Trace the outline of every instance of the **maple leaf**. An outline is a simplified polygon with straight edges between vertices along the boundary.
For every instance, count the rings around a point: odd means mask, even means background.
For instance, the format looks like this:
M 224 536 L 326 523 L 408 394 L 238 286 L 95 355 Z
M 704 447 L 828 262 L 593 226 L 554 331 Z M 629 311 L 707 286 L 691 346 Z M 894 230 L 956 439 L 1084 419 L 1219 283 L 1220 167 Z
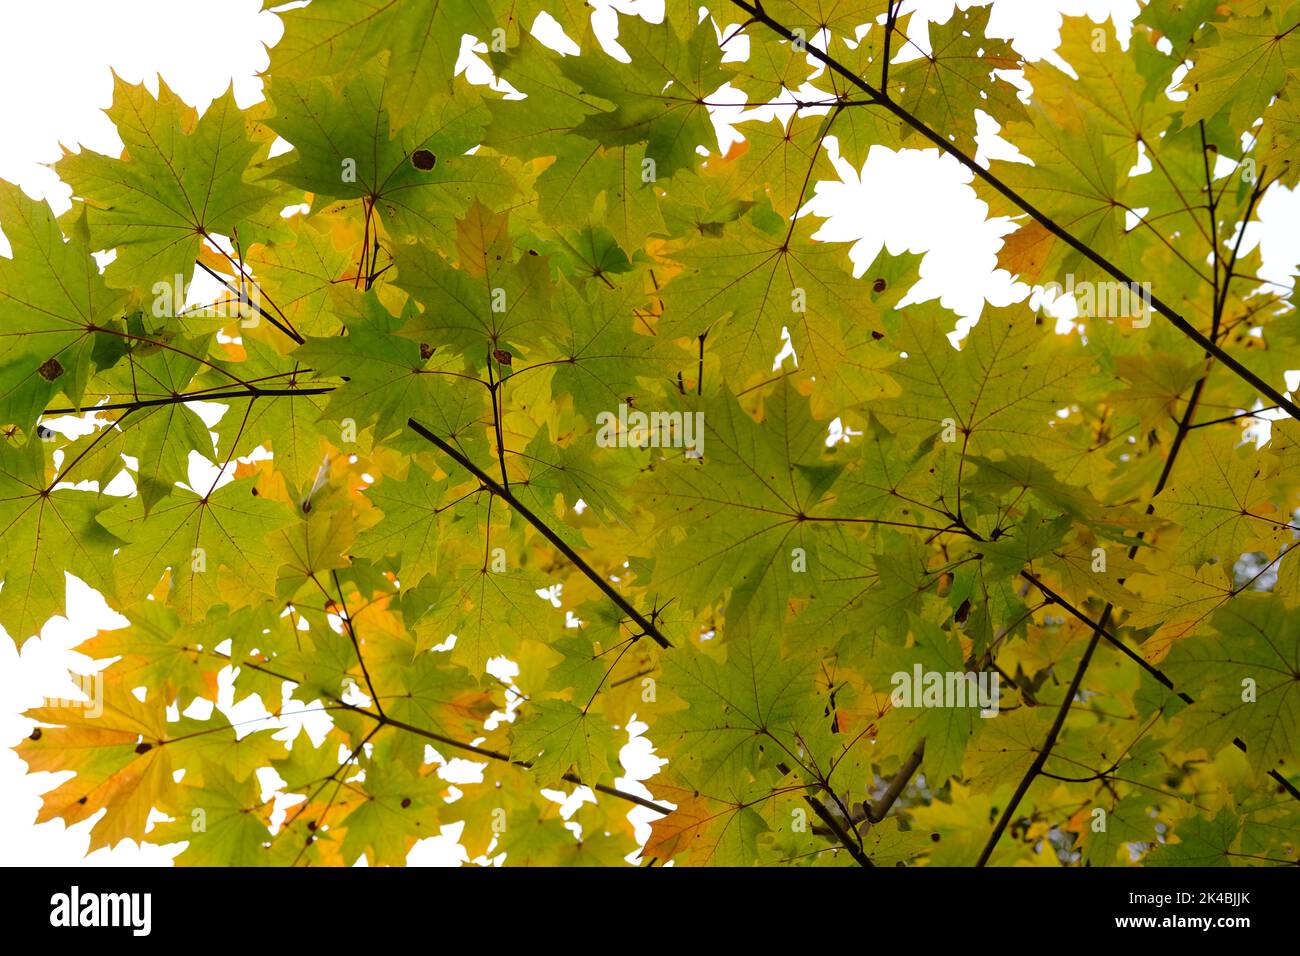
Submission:
M 600 715 L 585 711 L 574 704 L 561 701 L 539 701 L 532 706 L 529 713 L 512 728 L 512 757 L 529 763 L 541 784 L 554 784 L 571 770 L 584 780 L 601 779 L 608 775 L 611 764 L 616 762 L 617 733 Z
M 1300 38 L 1296 34 L 1296 9 L 1294 4 L 1277 3 L 1269 5 L 1255 15 L 1235 16 L 1210 28 L 1210 39 L 1200 45 L 1197 58 L 1183 83 L 1190 93 L 1182 121 L 1188 125 L 1226 110 L 1233 125 L 1240 129 L 1250 126 L 1283 88 L 1290 72 L 1300 63 Z
M 37 633 L 45 620 L 63 610 L 65 588 L 63 567 L 83 576 L 91 585 L 113 591 L 116 578 L 111 549 L 122 542 L 96 521 L 106 507 L 95 495 L 55 487 L 45 474 L 39 441 L 15 448 L 8 442 L 0 442 L 0 556 L 4 569 L 4 599 L 0 622 L 19 644 Z
M 4 183 L 0 189 L 0 220 L 13 251 L 13 261 L 0 261 L 0 303 L 3 307 L 0 331 L 5 340 L 5 361 L 0 374 L 0 419 L 29 428 L 52 397 L 62 392 L 73 403 L 79 405 L 92 364 L 111 365 L 109 358 L 97 356 L 94 329 L 111 326 L 125 296 L 106 287 L 84 242 L 74 238 L 66 243 L 49 208 L 26 197 L 17 187 Z
M 227 235 L 254 218 L 273 195 L 269 189 L 244 181 L 245 174 L 260 145 L 248 139 L 245 114 L 238 109 L 231 90 L 215 102 L 199 117 L 160 81 L 156 100 L 141 86 L 131 86 L 116 77 L 113 106 L 108 112 L 125 144 L 126 159 L 115 159 L 87 151 L 65 157 L 59 168 L 86 204 L 87 224 L 104 248 L 116 248 L 119 254 L 106 274 L 118 287 L 138 284 L 150 289 L 156 281 L 171 282 L 174 275 L 189 276 L 204 236 Z
M 1218 636 L 1202 635 L 1179 643 L 1163 667 L 1177 681 L 1203 688 L 1196 702 L 1183 714 L 1181 736 L 1183 743 L 1214 750 L 1238 739 L 1250 741 L 1246 754 L 1256 768 L 1266 771 L 1294 751 L 1293 741 L 1300 726 L 1300 675 L 1296 674 L 1300 653 L 1296 616 L 1278 598 L 1266 595 L 1244 595 L 1215 614 L 1211 623 Z
M 501 201 L 513 191 L 509 179 L 498 166 L 466 152 L 479 143 L 488 114 L 479 97 L 466 91 L 437 101 L 436 109 L 419 111 L 419 119 L 390 136 L 387 120 L 390 97 L 395 96 L 389 73 L 373 63 L 334 85 L 323 79 L 302 81 L 295 78 L 281 80 L 270 94 L 277 113 L 266 122 L 296 147 L 292 152 L 267 164 L 266 174 L 318 196 L 348 203 L 364 201 L 365 215 L 377 214 L 399 236 L 439 234 L 471 204 L 476 194 Z
M 132 695 L 119 676 L 110 676 L 103 686 L 100 705 L 49 706 L 30 711 L 30 717 L 44 725 L 34 729 L 22 746 L 21 755 L 32 771 L 72 770 L 76 773 L 45 796 L 40 819 L 60 817 L 71 824 L 105 810 L 104 819 L 93 829 L 92 846 L 114 846 L 120 839 L 140 837 L 152 807 L 167 805 L 164 795 L 172 787 L 173 748 L 162 746 L 169 738 L 163 703 L 159 700 L 141 702 Z

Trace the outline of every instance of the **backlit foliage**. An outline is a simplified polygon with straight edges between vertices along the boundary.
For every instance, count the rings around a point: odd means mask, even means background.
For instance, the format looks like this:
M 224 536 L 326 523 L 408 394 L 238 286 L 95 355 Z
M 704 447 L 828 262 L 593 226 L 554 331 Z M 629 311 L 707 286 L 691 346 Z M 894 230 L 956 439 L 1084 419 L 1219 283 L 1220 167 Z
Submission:
M 976 7 L 929 26 L 888 1 L 670 2 L 662 23 L 620 14 L 616 48 L 603 48 L 579 0 L 317 0 L 284 16 L 262 103 L 241 111 L 228 93 L 198 114 L 172 93 L 117 83 L 109 113 L 126 144 L 120 156 L 70 152 L 55 168 L 75 197 L 62 218 L 10 185 L 0 187 L 0 221 L 14 254 L 0 263 L 0 623 L 20 645 L 65 608 L 65 570 L 96 589 L 131 622 L 79 648 L 103 663 L 102 707 L 45 706 L 18 752 L 33 771 L 69 771 L 45 797 L 42 819 L 97 820 L 91 843 L 186 841 L 180 864 L 400 865 L 415 842 L 457 822 L 468 859 L 513 864 L 1074 865 L 1295 863 L 1300 832 L 1300 565 L 1292 556 L 1300 496 L 1300 439 L 1283 374 L 1300 363 L 1289 288 L 1259 279 L 1260 249 L 1241 237 L 1267 190 L 1295 187 L 1300 3 L 1151 2 L 1124 45 L 1111 25 L 1066 18 L 1057 64 L 1024 61 Z M 901 307 L 921 258 L 884 252 L 857 277 L 845 244 L 817 240 L 821 218 L 796 215 L 833 169 L 828 143 L 855 169 L 871 148 L 944 150 L 967 167 L 990 215 L 1014 220 L 998 265 L 1027 284 L 1071 289 L 1081 315 L 1063 324 L 1032 300 L 986 310 L 963 336 L 938 300 Z M 999 712 L 891 702 L 896 675 L 917 671 L 998 675 Z M 702 424 L 693 449 L 597 438 L 619 409 Z M 640 784 L 619 765 L 630 728 L 645 735 L 663 766 Z M 287 719 L 232 723 L 213 703 L 224 686 Z M 974 163 L 982 113 L 1021 157 Z M 582 52 L 559 53 L 532 33 L 544 9 Z M 1246 412 L 1280 407 L 1267 442 L 1243 441 Z M 465 34 L 496 82 L 454 73 Z M 733 121 L 744 141 L 720 151 L 714 119 Z M 590 799 L 567 818 L 554 798 L 585 786 Z M 316 741 L 290 715 L 306 711 L 328 727 Z M 221 298 L 199 302 L 174 286 L 192 279 Z M 638 858 L 634 821 L 655 821 Z

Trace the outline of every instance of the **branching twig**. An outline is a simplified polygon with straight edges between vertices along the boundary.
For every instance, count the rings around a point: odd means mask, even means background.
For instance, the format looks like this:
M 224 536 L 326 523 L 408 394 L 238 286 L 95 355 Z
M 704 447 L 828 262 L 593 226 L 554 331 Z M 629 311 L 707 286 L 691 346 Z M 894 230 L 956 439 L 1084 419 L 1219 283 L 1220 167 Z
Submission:
M 806 50 L 819 62 L 877 100 L 877 105 L 886 110 L 961 164 L 1034 219 L 1049 232 L 1116 280 L 1131 288 L 1137 284 L 1121 269 L 1080 240 L 966 153 L 899 104 L 889 99 L 838 61 L 813 45 L 805 43 Z M 1149 296 L 1151 307 L 1162 315 L 1182 333 L 1210 353 L 1220 362 L 1294 418 L 1300 419 L 1300 407 L 1225 351 L 1167 304 L 1153 294 Z M 791 30 L 765 13 L 761 6 L 748 0 L 730 0 L 733 4 L 750 14 L 752 18 L 792 42 L 799 39 Z
M 1022 571 L 1021 575 L 1043 593 L 1050 603 L 1057 604 L 1077 619 L 1090 627 L 1141 667 L 1151 676 L 1188 705 L 1194 704 L 1196 700 L 1187 693 L 1177 689 L 1173 681 L 1160 669 L 1146 660 L 1130 648 L 1108 629 L 1048 587 L 1029 571 Z M 1267 773 L 1295 799 L 1300 800 L 1300 790 L 1274 768 Z M 1239 738 L 1234 738 L 1233 745 L 1243 752 L 1248 752 L 1247 745 Z
M 79 409 L 67 408 L 47 408 L 40 413 L 44 416 L 115 410 L 132 411 L 145 408 L 180 404 L 195 401 L 217 401 L 282 396 L 302 396 L 326 394 L 334 390 L 338 386 L 330 386 L 299 388 L 262 388 L 253 385 L 249 389 L 220 391 L 202 391 L 178 394 L 157 398 L 90 406 Z
M 875 865 L 862 848 L 859 841 L 849 834 L 839 819 L 816 797 L 811 794 L 805 794 L 804 799 L 827 828 L 847 850 L 854 860 L 864 867 L 871 868 Z M 784 775 L 790 772 L 789 767 L 783 763 L 779 763 L 776 768 Z
M 375 688 L 361 652 L 359 639 L 356 632 L 352 616 L 347 604 L 343 589 L 336 571 L 330 571 L 338 594 L 343 613 L 342 622 L 350 638 L 360 667 L 376 709 L 382 718 L 384 713 L 379 696 Z
M 276 328 L 299 345 L 304 344 L 305 339 L 294 330 L 281 322 L 275 317 L 258 304 L 252 302 L 243 292 L 232 285 L 222 276 L 201 261 L 196 260 L 196 264 L 230 292 L 236 295 L 241 303 L 251 307 Z
M 390 726 L 445 745 L 489 759 L 510 764 L 525 769 L 531 769 L 531 764 L 527 761 L 516 760 L 503 753 L 476 745 L 462 742 L 438 733 L 421 728 L 387 716 L 350 705 L 344 704 L 350 710 L 376 721 L 382 726 Z M 616 797 L 665 815 L 672 812 L 673 808 L 608 785 L 586 783 L 574 774 L 566 773 L 562 777 L 565 781 Z

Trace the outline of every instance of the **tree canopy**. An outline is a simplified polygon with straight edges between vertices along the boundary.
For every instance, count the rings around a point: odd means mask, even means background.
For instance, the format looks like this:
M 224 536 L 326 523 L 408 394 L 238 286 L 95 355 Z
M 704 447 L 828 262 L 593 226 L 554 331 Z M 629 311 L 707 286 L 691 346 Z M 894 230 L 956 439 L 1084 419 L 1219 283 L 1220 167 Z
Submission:
M 588 5 L 574 0 L 316 0 L 285 12 L 262 103 L 241 110 L 229 93 L 202 110 L 119 80 L 108 112 L 125 144 L 119 156 L 69 152 L 55 167 L 75 198 L 64 216 L 0 183 L 0 222 L 13 253 L 0 263 L 0 623 L 20 646 L 65 607 L 65 571 L 96 589 L 131 622 L 81 646 L 103 669 L 101 707 L 44 706 L 18 752 L 32 771 L 74 771 L 45 795 L 41 819 L 97 820 L 90 845 L 185 842 L 181 865 L 401 865 L 414 844 L 457 822 L 468 859 L 519 865 L 1128 865 L 1296 863 L 1300 836 L 1300 564 L 1289 555 L 1300 529 L 1300 433 L 1284 374 L 1300 364 L 1291 288 L 1261 279 L 1259 245 L 1244 240 L 1266 192 L 1296 187 L 1300 2 L 1151 2 L 1123 43 L 1111 25 L 1067 17 L 1057 63 L 1025 60 L 975 7 L 927 25 L 896 0 L 735 0 L 708 6 L 670 0 L 662 23 L 620 14 L 615 45 L 598 41 Z M 1012 220 L 998 266 L 1078 303 L 1072 322 L 1033 300 L 986 309 L 964 333 L 937 300 L 901 305 L 919 276 L 920 255 L 882 253 L 861 273 L 804 209 L 817 182 L 835 178 L 829 143 L 858 168 L 871 148 L 939 150 L 965 167 L 990 214 Z M 624 773 L 619 750 L 643 730 L 662 766 L 643 781 Z M 222 687 L 284 719 L 235 720 L 212 705 Z M 988 120 L 1018 156 L 975 159 Z M 456 65 L 469 45 L 494 82 L 472 84 Z M 714 124 L 723 115 L 744 139 L 722 151 Z M 324 715 L 318 738 L 291 717 Z

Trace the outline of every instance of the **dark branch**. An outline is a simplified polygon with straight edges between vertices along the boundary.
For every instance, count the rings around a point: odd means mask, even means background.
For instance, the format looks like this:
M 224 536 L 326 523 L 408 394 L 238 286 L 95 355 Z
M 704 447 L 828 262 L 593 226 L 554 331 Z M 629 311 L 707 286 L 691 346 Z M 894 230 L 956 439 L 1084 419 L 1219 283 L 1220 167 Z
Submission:
M 472 744 L 465 743 L 435 732 L 409 724 L 399 720 L 344 703 L 336 698 L 331 698 L 354 712 L 372 719 L 384 726 L 390 726 L 445 745 L 489 759 L 510 764 L 525 769 L 531 769 L 531 763 L 513 759 L 507 754 Z M 587 784 L 571 772 L 562 776 L 565 781 L 616 797 L 665 815 L 672 812 L 673 808 L 604 784 Z
M 1137 284 L 1122 270 L 1078 239 L 996 176 L 903 107 L 891 100 L 826 53 L 809 44 L 805 44 L 809 53 L 823 64 L 878 101 L 877 104 L 919 133 L 1037 221 L 1050 233 L 1121 283 L 1133 287 Z M 1300 419 L 1300 407 L 1235 359 L 1159 298 L 1151 294 L 1150 305 L 1185 335 L 1294 418 Z M 742 0 L 731 0 L 734 4 L 777 33 L 793 42 L 797 38 L 790 30 L 767 15 L 758 4 Z
M 254 303 L 237 288 L 229 283 L 225 278 L 201 261 L 196 260 L 196 264 L 229 291 L 237 296 L 240 302 L 253 308 L 264 318 L 280 331 L 298 344 L 304 344 L 305 340 L 294 330 L 285 325 L 259 305 Z
M 41 415 L 80 414 L 86 412 L 117 410 L 131 411 L 144 408 L 179 404 L 194 401 L 216 401 L 265 397 L 327 394 L 334 390 L 336 386 L 300 388 L 263 388 L 252 386 L 248 390 L 204 391 L 185 393 L 164 397 L 83 407 L 79 409 L 69 408 L 51 408 L 42 410 Z
M 485 487 L 512 507 L 542 534 L 609 598 L 642 629 L 642 634 L 650 637 L 664 649 L 672 646 L 656 625 L 638 611 L 573 549 L 540 518 L 524 505 L 506 488 L 477 466 L 458 450 L 434 434 L 411 417 L 407 423 L 411 429 L 441 450 L 478 479 Z
M 891 780 L 882 796 L 872 805 L 866 808 L 866 817 L 873 824 L 881 822 L 910 782 L 924 756 L 925 740 L 922 741 Z
M 1178 690 L 1171 678 L 1132 649 L 1110 631 L 1047 586 L 1033 574 L 1022 570 L 1021 575 L 1030 582 L 1052 603 L 1056 604 L 1083 623 L 1091 627 L 1110 643 L 1139 665 L 1151 676 L 1189 706 L 1196 701 L 1188 693 Z M 1300 790 L 1275 769 L 1271 769 L 1268 774 L 1295 798 L 1300 801 Z M 1234 738 L 1233 743 L 1241 752 L 1248 752 L 1246 744 L 1239 738 Z
M 345 596 L 336 571 L 330 571 L 338 594 L 343 613 L 342 622 L 351 640 L 357 659 L 376 709 L 381 717 L 385 716 L 380 700 L 371 678 L 360 649 L 360 643 L 355 628 L 352 616 L 347 604 Z

